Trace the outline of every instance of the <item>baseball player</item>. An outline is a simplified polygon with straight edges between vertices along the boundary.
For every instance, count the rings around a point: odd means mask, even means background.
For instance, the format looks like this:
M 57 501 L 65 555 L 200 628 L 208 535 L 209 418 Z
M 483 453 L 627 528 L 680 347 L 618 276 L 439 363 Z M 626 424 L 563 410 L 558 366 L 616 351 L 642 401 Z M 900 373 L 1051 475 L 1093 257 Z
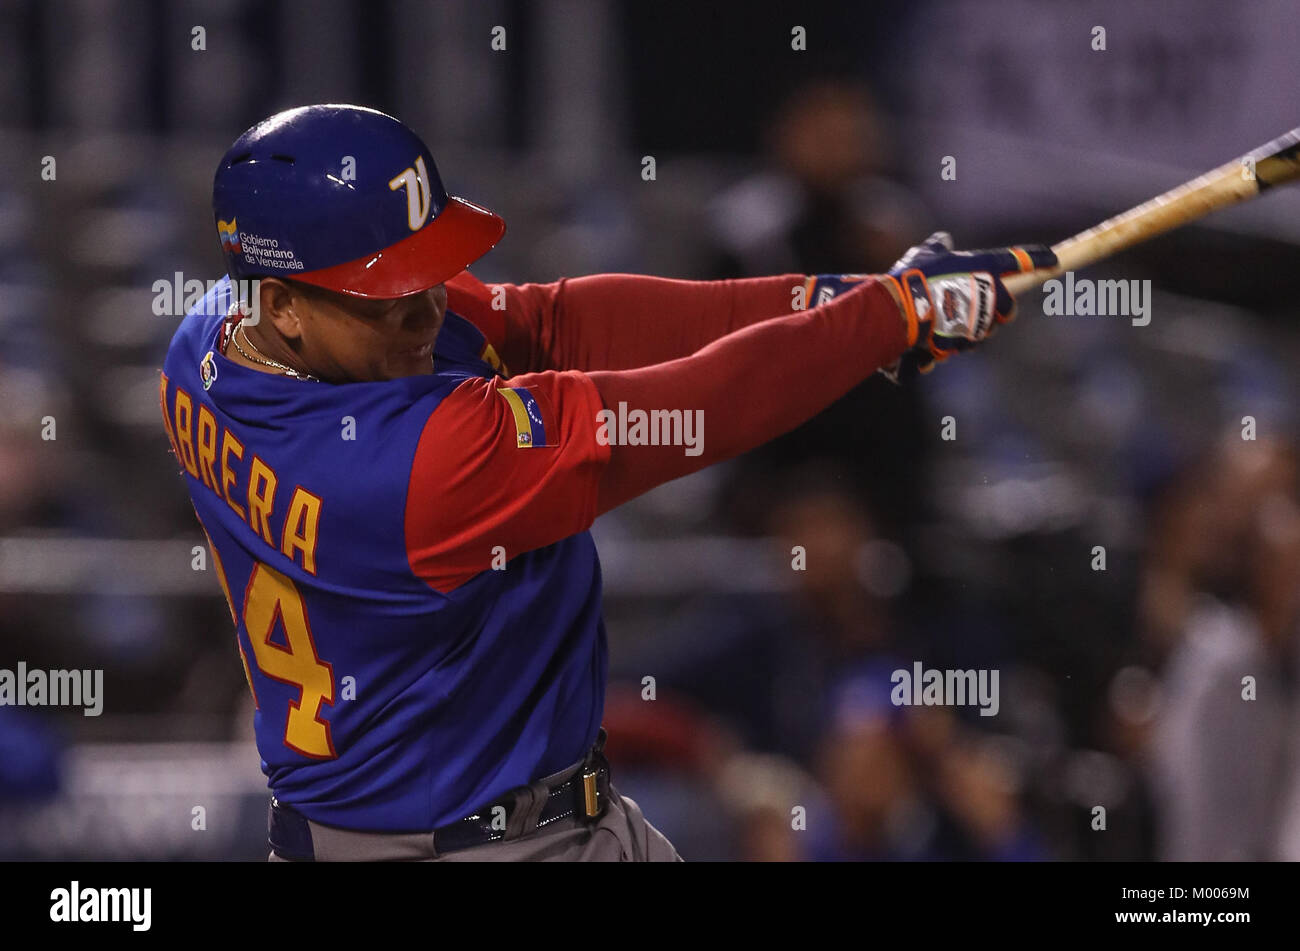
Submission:
M 928 366 L 984 339 L 1014 308 L 998 276 L 1053 264 L 1052 252 L 1040 247 L 959 253 L 942 233 L 912 250 L 889 275 L 782 275 L 750 280 L 699 282 L 604 274 L 546 284 L 484 285 L 465 270 L 500 240 L 505 223 L 489 210 L 446 193 L 429 149 L 393 117 L 354 105 L 313 105 L 275 114 L 238 137 L 216 169 L 212 204 L 229 274 L 184 318 L 170 346 L 159 386 L 164 427 L 209 544 L 255 704 L 256 739 L 270 790 L 271 860 L 680 860 L 674 848 L 611 783 L 601 722 L 607 667 L 599 561 L 589 530 L 594 518 L 654 487 L 754 447 L 804 422 L 875 371 Z M 694 413 L 708 425 L 690 453 L 673 437 L 680 413 Z M 611 422 L 648 413 L 656 432 Z

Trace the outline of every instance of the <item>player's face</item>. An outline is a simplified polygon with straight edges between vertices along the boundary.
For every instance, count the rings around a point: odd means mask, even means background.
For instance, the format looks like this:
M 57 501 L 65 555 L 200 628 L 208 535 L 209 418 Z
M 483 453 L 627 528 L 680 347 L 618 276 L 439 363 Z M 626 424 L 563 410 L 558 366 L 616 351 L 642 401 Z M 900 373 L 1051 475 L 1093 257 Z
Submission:
M 313 374 L 331 382 L 379 381 L 433 373 L 433 343 L 442 325 L 447 304 L 447 294 L 444 284 L 426 291 L 394 299 L 363 299 L 335 293 L 310 291 L 302 297 L 305 306 L 298 314 L 300 322 L 299 355 Z

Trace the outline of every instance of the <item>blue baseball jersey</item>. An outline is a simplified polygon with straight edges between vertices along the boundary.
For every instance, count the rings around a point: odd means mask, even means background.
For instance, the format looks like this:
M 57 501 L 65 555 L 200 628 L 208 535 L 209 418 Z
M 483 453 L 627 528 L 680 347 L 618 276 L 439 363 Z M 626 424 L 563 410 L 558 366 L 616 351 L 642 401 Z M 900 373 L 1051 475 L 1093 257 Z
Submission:
M 172 340 L 160 380 L 161 409 L 167 436 L 209 544 L 210 560 L 234 619 L 238 649 L 255 702 L 256 739 L 268 785 L 276 797 L 321 824 L 370 831 L 425 831 L 457 820 L 504 793 L 576 762 L 596 738 L 602 715 L 607 666 L 599 561 L 588 529 L 596 514 L 597 487 L 610 450 L 595 437 L 601 397 L 584 373 L 548 371 L 507 378 L 483 315 L 471 318 L 450 305 L 434 349 L 432 374 L 387 381 L 336 385 L 259 372 L 222 355 L 232 286 L 222 279 L 184 319 Z M 467 273 L 447 284 L 461 300 L 472 279 Z

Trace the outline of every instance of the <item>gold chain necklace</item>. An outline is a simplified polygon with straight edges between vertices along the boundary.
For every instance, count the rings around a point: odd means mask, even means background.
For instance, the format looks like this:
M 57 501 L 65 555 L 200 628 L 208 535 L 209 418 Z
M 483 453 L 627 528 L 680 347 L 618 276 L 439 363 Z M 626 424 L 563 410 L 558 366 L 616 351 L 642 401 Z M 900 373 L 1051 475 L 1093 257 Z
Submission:
M 260 351 L 248 336 L 244 323 L 241 321 L 231 334 L 231 340 L 240 354 L 251 361 L 278 369 L 295 378 L 306 381 L 319 381 L 317 377 L 299 371 L 271 359 Z M 237 337 L 240 330 L 244 331 L 245 338 L 259 357 L 255 357 L 244 350 L 238 341 Z

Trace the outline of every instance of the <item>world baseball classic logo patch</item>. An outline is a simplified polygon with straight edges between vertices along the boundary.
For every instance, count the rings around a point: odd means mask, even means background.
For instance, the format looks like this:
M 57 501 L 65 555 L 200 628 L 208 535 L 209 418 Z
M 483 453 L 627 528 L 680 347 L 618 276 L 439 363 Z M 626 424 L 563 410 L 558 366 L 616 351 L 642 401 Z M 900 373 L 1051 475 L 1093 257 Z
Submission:
M 214 352 L 210 350 L 203 358 L 200 365 L 200 373 L 203 386 L 205 391 L 210 389 L 217 377 L 217 369 L 214 357 Z

